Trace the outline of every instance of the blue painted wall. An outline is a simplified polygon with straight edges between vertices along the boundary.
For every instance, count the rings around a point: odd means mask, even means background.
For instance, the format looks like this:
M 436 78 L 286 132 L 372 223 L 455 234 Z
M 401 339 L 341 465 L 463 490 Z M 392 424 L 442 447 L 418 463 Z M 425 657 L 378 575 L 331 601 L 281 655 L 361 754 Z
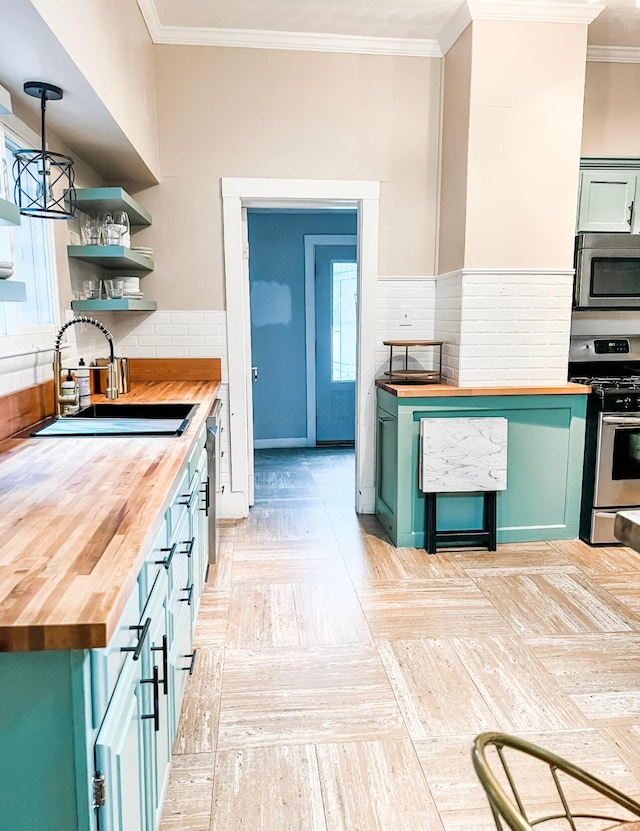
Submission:
M 311 234 L 357 234 L 357 211 L 280 211 L 255 209 L 248 211 L 249 263 L 249 277 L 251 297 L 251 312 L 252 364 L 259 367 L 259 381 L 253 384 L 254 406 L 254 438 L 258 440 L 301 438 L 307 435 L 306 410 L 306 334 L 305 309 L 304 236 Z

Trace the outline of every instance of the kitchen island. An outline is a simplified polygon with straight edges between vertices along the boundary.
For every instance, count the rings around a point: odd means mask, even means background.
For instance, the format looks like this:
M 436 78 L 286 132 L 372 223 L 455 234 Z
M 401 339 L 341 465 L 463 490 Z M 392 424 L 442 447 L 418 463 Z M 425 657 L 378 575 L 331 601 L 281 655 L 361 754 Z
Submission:
M 501 387 L 489 385 L 455 386 L 444 384 L 422 385 L 400 385 L 377 381 L 377 438 L 376 514 L 397 547 L 425 547 L 425 496 L 419 488 L 420 418 L 473 417 L 502 417 L 508 420 L 507 489 L 498 495 L 498 543 L 577 538 L 578 533 L 584 444 L 587 386 L 576 384 Z M 459 530 L 482 527 L 482 496 L 474 494 L 446 494 L 438 498 L 438 530 Z
M 10 438 L 0 442 L 0 657 L 0 826 L 17 831 L 89 831 L 131 828 L 150 831 L 158 825 L 184 686 L 195 661 L 191 640 L 207 562 L 206 505 L 208 490 L 205 446 L 205 422 L 219 387 L 218 380 L 137 383 L 120 403 L 181 402 L 199 405 L 184 435 L 172 437 L 46 438 Z

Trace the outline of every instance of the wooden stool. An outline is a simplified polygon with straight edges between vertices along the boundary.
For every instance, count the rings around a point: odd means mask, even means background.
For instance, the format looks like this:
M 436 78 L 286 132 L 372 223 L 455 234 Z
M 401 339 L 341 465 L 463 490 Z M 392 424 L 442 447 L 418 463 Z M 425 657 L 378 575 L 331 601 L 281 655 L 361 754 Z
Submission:
M 425 549 L 430 554 L 435 554 L 439 544 L 472 544 L 485 545 L 491 552 L 497 548 L 497 492 L 506 489 L 508 424 L 506 418 L 484 417 L 437 418 L 424 418 L 420 420 L 420 487 L 425 495 Z M 481 529 L 437 531 L 437 496 L 446 493 L 483 493 L 483 524 Z
M 473 530 L 437 531 L 437 492 L 431 492 L 425 493 L 425 548 L 428 554 L 435 554 L 439 543 L 463 544 L 474 543 L 478 545 L 486 545 L 489 551 L 495 551 L 497 547 L 497 491 L 483 491 L 483 528 Z

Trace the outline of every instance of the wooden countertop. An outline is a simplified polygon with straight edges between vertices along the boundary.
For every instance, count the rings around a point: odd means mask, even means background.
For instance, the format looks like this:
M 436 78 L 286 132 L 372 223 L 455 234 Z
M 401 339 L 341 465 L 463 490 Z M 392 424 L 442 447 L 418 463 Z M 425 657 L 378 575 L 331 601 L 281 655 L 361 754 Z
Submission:
M 186 432 L 180 437 L 94 438 L 52 438 L 4 439 L 0 447 L 0 651 L 34 651 L 48 649 L 82 649 L 107 646 L 149 548 L 159 530 L 173 492 L 220 385 L 215 381 L 160 381 L 143 383 L 136 382 L 130 392 L 113 403 L 158 402 L 185 402 L 201 404 Z M 104 402 L 104 396 L 94 396 L 94 402 Z
M 383 380 L 376 380 L 376 386 L 399 398 L 475 396 L 547 395 L 572 394 L 586 394 L 591 391 L 591 387 L 569 382 L 557 385 L 536 385 L 502 386 L 489 385 L 457 386 L 446 384 L 390 384 Z

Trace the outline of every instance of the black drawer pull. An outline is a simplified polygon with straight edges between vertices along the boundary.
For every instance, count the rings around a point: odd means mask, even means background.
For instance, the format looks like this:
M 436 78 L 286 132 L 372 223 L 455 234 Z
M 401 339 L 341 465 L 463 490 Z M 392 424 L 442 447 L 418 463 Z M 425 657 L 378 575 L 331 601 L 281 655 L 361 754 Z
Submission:
M 150 719 L 154 719 L 154 731 L 159 733 L 160 727 L 159 689 L 159 673 L 158 666 L 154 664 L 153 671 L 153 675 L 151 679 L 141 679 L 141 684 L 149 683 L 153 683 L 153 713 L 140 716 L 142 720 Z
M 185 548 L 184 552 L 189 559 L 192 555 L 195 542 L 195 537 L 193 537 L 187 541 L 183 541 L 183 545 L 185 545 Z
M 190 662 L 189 666 L 179 668 L 182 671 L 188 671 L 190 676 L 193 675 L 197 655 L 197 651 L 195 648 L 191 654 L 186 654 L 182 657 L 186 658 L 190 658 Z
M 191 585 L 181 590 L 187 592 L 187 597 L 179 598 L 179 602 L 187 602 L 190 607 L 192 603 L 193 592 L 194 588 L 193 582 Z
M 148 633 L 151 622 L 151 618 L 147 618 L 143 625 L 130 626 L 128 630 L 136 630 L 140 632 L 138 643 L 135 647 L 131 646 L 127 647 L 121 647 L 121 652 L 133 652 L 133 660 L 135 661 L 139 660 L 142 651 L 143 645 Z
M 154 564 L 159 565 L 163 565 L 165 569 L 169 569 L 174 555 L 175 555 L 177 547 L 177 543 L 175 543 L 169 548 L 161 548 L 160 551 L 163 552 L 169 552 L 167 557 L 165 559 L 158 561 L 154 561 Z
M 200 494 L 204 495 L 204 504 L 199 506 L 199 510 L 204 512 L 208 517 L 210 505 L 210 482 L 208 477 L 202 484 L 200 490 Z
M 168 695 L 168 647 L 166 634 L 162 638 L 162 646 L 152 646 L 150 651 L 162 651 L 163 675 L 161 682 L 163 686 L 163 691 L 164 695 Z
M 183 506 L 187 506 L 189 510 L 192 508 L 193 501 L 199 491 L 195 490 L 190 493 L 181 495 L 180 499 L 186 501 L 180 501 L 179 504 Z

